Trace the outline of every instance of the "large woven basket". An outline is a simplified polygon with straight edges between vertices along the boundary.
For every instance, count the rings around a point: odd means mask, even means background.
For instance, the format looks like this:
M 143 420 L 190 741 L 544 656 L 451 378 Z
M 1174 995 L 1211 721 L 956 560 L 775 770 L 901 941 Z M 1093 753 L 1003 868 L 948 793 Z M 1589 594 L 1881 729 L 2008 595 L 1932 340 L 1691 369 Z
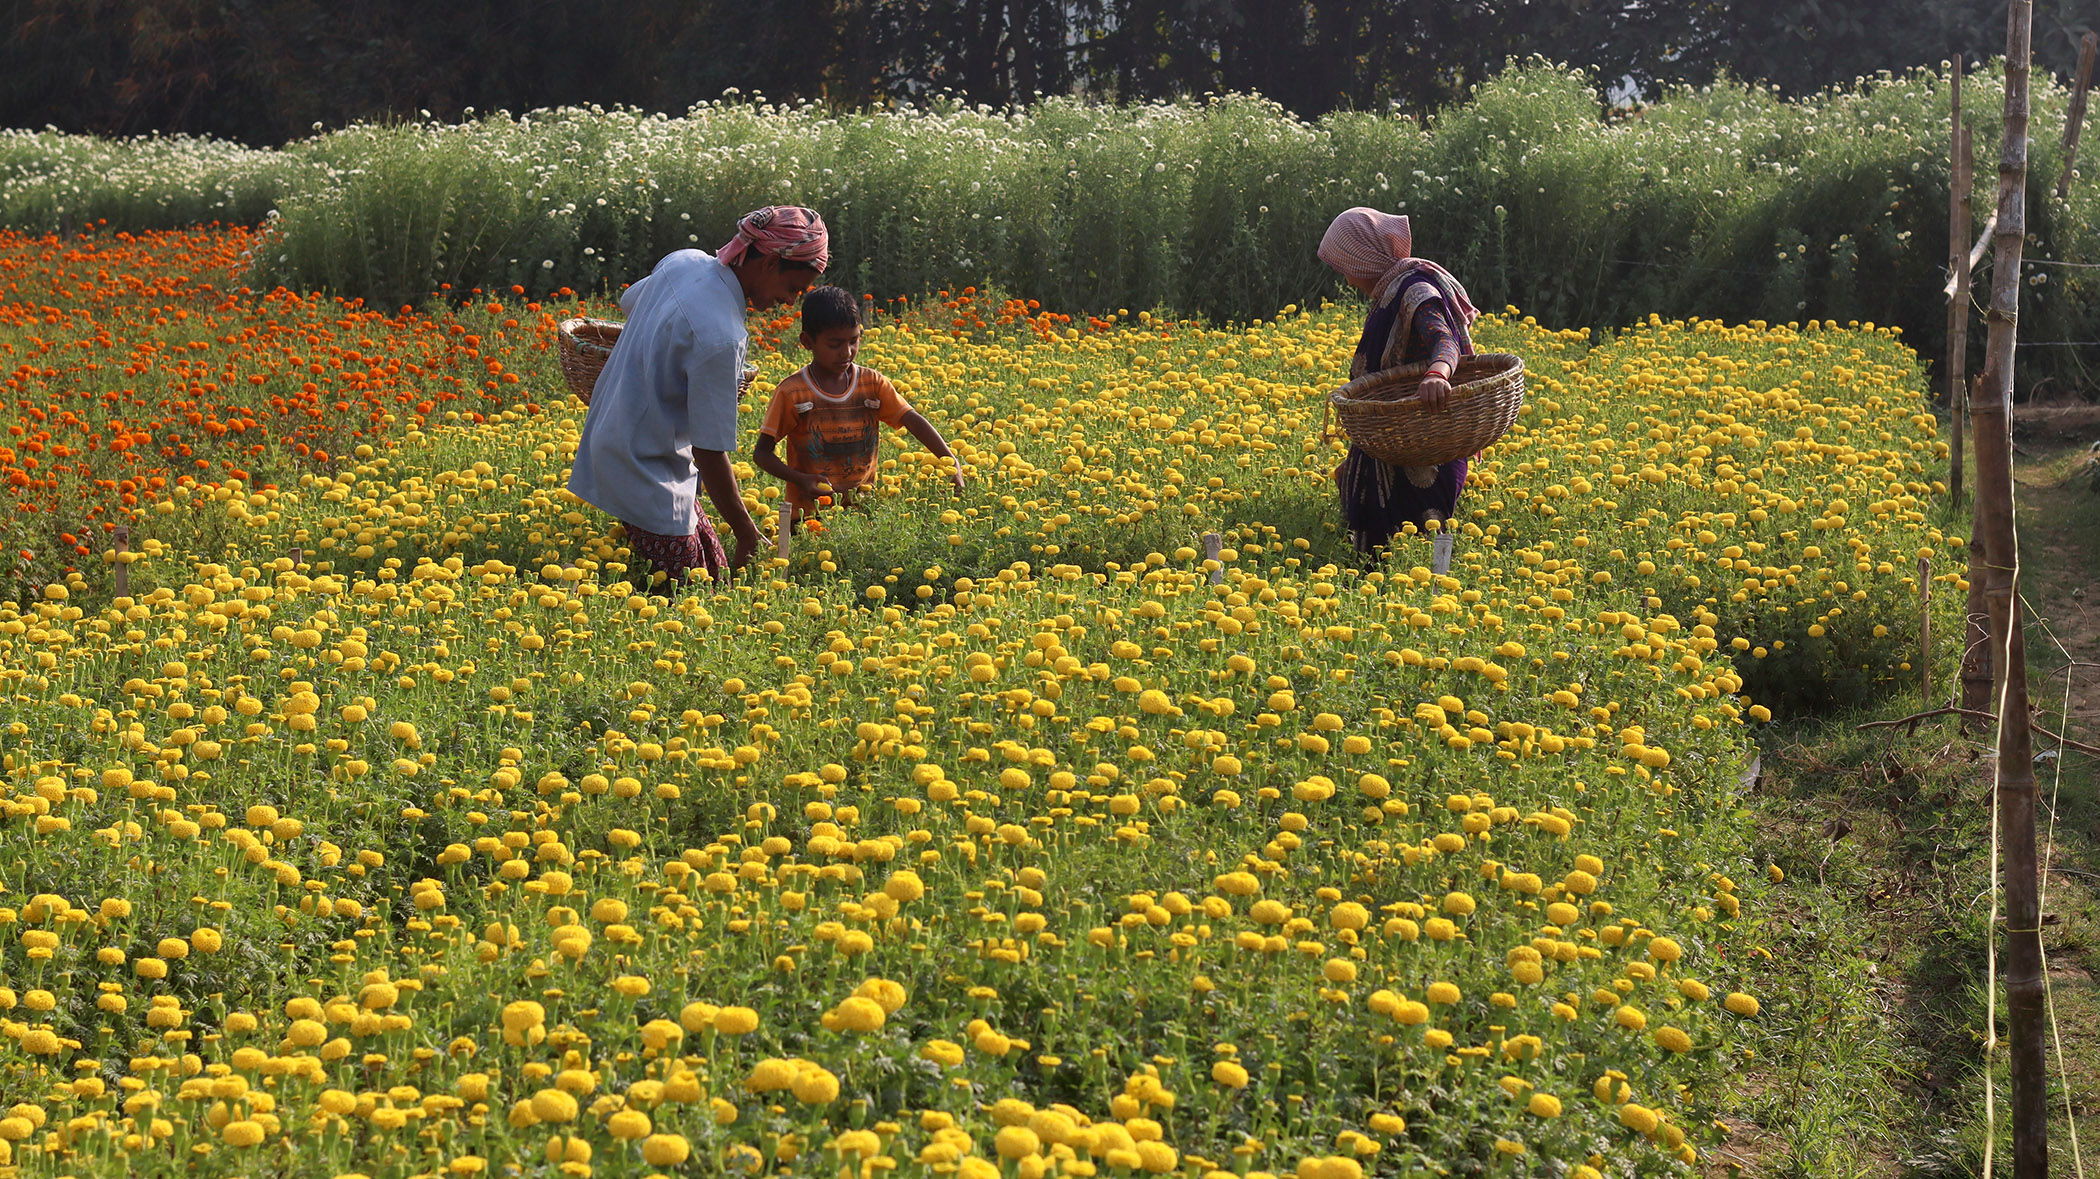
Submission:
M 623 326 L 618 323 L 584 317 L 574 317 L 561 322 L 558 329 L 560 362 L 564 377 L 573 395 L 587 405 L 590 401 L 597 377 L 604 367 Z
M 1522 359 L 1512 354 L 1489 353 L 1463 359 L 1451 379 L 1451 397 L 1442 412 L 1428 411 L 1414 395 L 1428 365 L 1408 365 L 1364 376 L 1330 393 L 1328 402 L 1351 441 L 1388 465 L 1427 467 L 1471 457 L 1500 438 L 1515 421 L 1523 404 L 1524 374 Z

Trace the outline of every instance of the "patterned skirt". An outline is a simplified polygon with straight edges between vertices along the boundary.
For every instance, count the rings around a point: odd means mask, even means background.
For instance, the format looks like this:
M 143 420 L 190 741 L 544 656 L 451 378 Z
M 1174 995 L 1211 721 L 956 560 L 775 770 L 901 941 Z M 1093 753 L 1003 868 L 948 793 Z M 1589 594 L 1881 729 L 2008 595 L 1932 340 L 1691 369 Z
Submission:
M 1386 543 L 1409 523 L 1421 529 L 1432 511 L 1445 521 L 1452 518 L 1467 475 L 1469 461 L 1462 459 L 1431 468 L 1405 468 L 1386 465 L 1354 445 L 1335 474 L 1342 515 L 1357 549 L 1365 554 Z
M 623 522 L 627 535 L 627 545 L 635 556 L 648 561 L 654 573 L 663 575 L 666 583 L 688 584 L 693 570 L 699 569 L 716 581 L 726 580 L 728 561 L 724 548 L 706 512 L 695 505 L 695 529 L 690 535 L 676 536 L 653 533 Z

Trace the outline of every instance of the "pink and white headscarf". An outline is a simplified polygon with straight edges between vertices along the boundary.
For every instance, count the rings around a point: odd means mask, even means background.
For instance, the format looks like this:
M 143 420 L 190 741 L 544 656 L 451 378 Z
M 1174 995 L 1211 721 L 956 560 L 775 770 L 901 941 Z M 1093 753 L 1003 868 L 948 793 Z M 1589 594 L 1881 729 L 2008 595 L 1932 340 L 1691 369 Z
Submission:
M 820 273 L 826 269 L 829 260 L 828 231 L 820 216 L 813 210 L 796 206 L 768 206 L 752 211 L 740 218 L 735 235 L 717 251 L 717 258 L 725 265 L 734 266 L 744 260 L 748 252 L 754 249 L 762 256 L 772 256 L 788 261 L 809 263 Z
M 1460 319 L 1459 328 L 1469 325 L 1479 314 L 1456 279 L 1436 263 L 1411 256 L 1412 237 L 1409 217 L 1357 206 L 1338 215 L 1326 230 L 1318 250 L 1319 259 L 1351 281 L 1372 284 L 1372 302 L 1381 302 L 1412 274 L 1425 273 L 1435 283 L 1450 310 Z

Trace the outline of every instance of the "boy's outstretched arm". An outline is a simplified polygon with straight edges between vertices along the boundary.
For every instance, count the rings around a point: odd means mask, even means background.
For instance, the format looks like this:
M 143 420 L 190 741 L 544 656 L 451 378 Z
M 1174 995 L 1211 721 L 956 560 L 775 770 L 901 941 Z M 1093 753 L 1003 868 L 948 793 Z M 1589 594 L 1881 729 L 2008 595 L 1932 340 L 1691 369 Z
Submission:
M 962 491 L 966 483 L 961 462 L 954 456 L 937 428 L 919 412 L 913 410 L 905 415 L 899 426 L 909 433 L 932 453 L 949 459 L 951 463 L 951 480 L 958 496 Z
M 786 465 L 776 454 L 777 439 L 773 435 L 761 432 L 754 443 L 753 462 L 757 468 L 787 483 L 800 487 L 806 496 L 813 497 L 823 489 L 824 481 L 820 476 L 796 471 Z

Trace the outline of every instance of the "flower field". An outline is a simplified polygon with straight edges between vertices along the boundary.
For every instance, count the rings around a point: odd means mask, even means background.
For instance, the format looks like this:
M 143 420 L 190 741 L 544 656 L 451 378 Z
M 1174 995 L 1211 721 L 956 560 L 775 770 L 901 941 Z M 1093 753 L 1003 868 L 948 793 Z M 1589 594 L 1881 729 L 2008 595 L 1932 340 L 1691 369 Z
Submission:
M 1526 357 L 1531 401 L 1517 430 L 1476 465 L 1451 575 L 1430 574 L 1426 537 L 1364 570 L 1334 530 L 1320 407 L 1354 343 L 1351 309 L 1291 310 L 1225 330 L 1130 315 L 1079 323 L 966 291 L 872 329 L 863 353 L 941 427 L 972 474 L 961 498 L 915 449 L 894 448 L 869 511 L 835 513 L 772 567 L 670 600 L 639 592 L 605 520 L 561 490 L 583 411 L 563 397 L 550 349 L 555 308 L 484 302 L 453 315 L 382 315 L 328 301 L 199 291 L 207 265 L 21 241 L 1 334 L 24 427 L 10 462 L 37 484 L 47 455 L 88 467 L 17 502 L 87 512 L 70 573 L 35 554 L 1 614 L 0 1163 L 28 1175 L 922 1174 L 967 1176 L 1689 1173 L 1732 1072 L 1785 1000 L 1748 994 L 1766 869 L 1746 860 L 1737 791 L 1760 701 L 1869 690 L 1904 673 L 1916 649 L 1917 558 L 1958 544 L 1938 530 L 1937 441 L 1911 354 L 1886 329 L 1653 322 L 1599 346 L 1508 313 L 1481 322 L 1480 343 Z M 258 454 L 173 414 L 246 422 Z M 111 431 L 153 412 L 152 440 L 110 456 Z M 221 257 L 241 239 L 200 234 L 154 247 Z M 800 362 L 768 351 L 760 389 Z M 779 490 L 745 473 L 756 508 Z

